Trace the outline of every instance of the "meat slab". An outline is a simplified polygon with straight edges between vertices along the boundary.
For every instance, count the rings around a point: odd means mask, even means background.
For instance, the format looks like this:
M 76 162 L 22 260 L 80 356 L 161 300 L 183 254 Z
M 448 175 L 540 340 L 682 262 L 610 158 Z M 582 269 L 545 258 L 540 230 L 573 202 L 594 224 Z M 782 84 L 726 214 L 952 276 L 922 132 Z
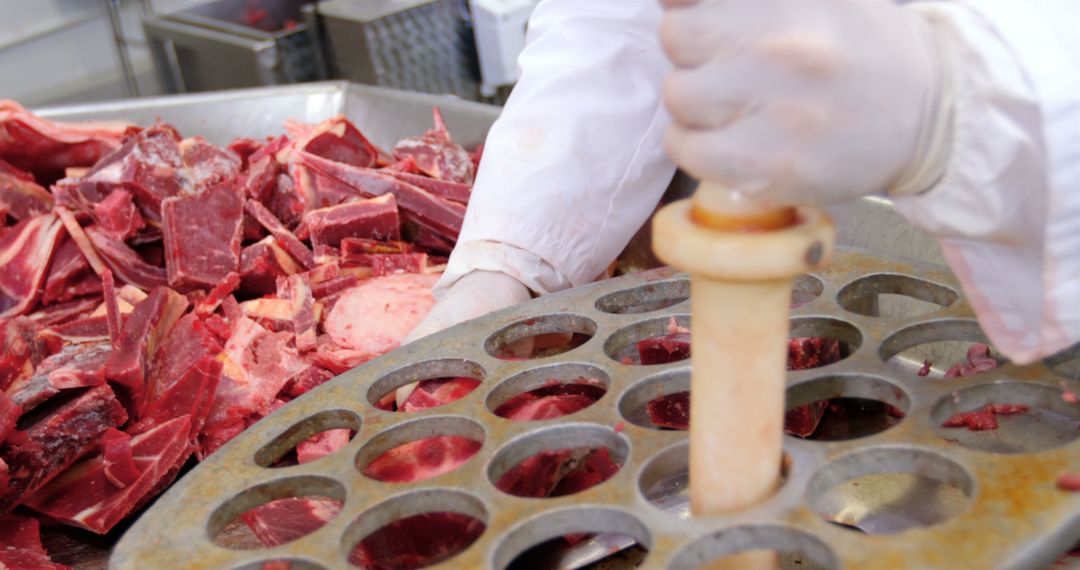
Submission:
M 572 382 L 561 382 L 557 380 L 551 380 L 541 387 L 518 395 L 508 400 L 494 410 L 495 415 L 515 421 L 536 421 L 557 418 L 574 413 L 590 406 L 601 398 L 606 392 L 606 388 L 597 379 L 581 378 Z
M 375 278 L 347 291 L 340 297 L 327 317 L 324 326 L 328 334 L 336 345 L 374 357 L 385 353 L 399 346 L 402 340 L 422 319 L 435 303 L 430 291 L 438 279 L 437 275 L 419 274 L 402 274 Z
M 165 262 L 170 287 L 179 291 L 189 291 L 195 289 L 210 289 L 238 270 L 240 256 L 243 214 L 243 200 L 231 185 L 220 184 L 206 189 L 201 194 L 168 198 L 162 202 L 162 213 L 164 232 Z
M 455 470 L 474 456 L 482 446 L 480 442 L 460 436 L 435 436 L 410 442 L 391 449 L 376 458 L 363 469 L 363 475 L 382 482 L 402 483 L 426 480 Z

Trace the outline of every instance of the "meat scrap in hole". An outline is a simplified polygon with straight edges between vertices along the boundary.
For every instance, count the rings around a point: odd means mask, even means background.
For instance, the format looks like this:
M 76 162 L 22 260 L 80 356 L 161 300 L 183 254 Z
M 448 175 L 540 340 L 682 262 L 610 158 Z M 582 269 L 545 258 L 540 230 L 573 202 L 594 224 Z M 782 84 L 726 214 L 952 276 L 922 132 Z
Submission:
M 448 559 L 466 549 L 479 538 L 486 528 L 485 523 L 471 516 L 450 512 L 430 512 L 399 519 L 377 530 L 365 537 L 358 543 L 349 556 L 350 563 L 366 570 L 409 570 L 429 566 Z
M 996 415 L 1009 415 L 1027 413 L 1029 406 L 1021 404 L 987 404 L 984 408 L 975 411 L 958 413 L 948 418 L 942 423 L 943 427 L 951 428 L 962 427 L 972 431 L 989 431 L 996 430 L 999 426 Z
M 604 385 L 594 378 L 580 378 L 574 381 L 566 382 L 552 379 L 540 387 L 514 396 L 499 406 L 494 411 L 495 415 L 515 421 L 536 421 L 557 418 L 577 412 L 590 406 L 601 398 L 606 392 Z
M 567 496 L 588 489 L 607 480 L 621 468 L 621 464 L 615 462 L 605 447 L 594 448 L 562 449 L 541 452 L 525 459 L 504 473 L 495 484 L 500 491 L 516 496 L 538 498 Z
M 462 436 L 448 435 L 425 438 L 400 445 L 385 452 L 374 459 L 363 469 L 363 475 L 382 482 L 405 483 L 426 480 L 455 470 L 474 456 L 483 445 L 479 442 Z
M 40 533 L 40 524 L 37 519 L 17 514 L 0 515 L 0 568 L 15 570 L 71 570 L 71 567 L 51 562 L 48 554 L 41 542 Z

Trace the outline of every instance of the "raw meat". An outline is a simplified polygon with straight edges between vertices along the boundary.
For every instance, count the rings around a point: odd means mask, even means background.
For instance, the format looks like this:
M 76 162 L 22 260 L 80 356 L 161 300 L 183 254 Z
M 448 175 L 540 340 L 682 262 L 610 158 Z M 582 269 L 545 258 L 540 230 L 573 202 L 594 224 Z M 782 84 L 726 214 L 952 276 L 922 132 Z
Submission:
M 339 501 L 327 498 L 285 498 L 271 501 L 243 513 L 240 517 L 251 529 L 260 542 L 267 547 L 272 547 L 290 542 L 307 535 L 323 526 L 338 515 L 343 504 Z
M 429 566 L 448 559 L 467 548 L 484 532 L 486 525 L 480 520 L 463 514 L 448 512 L 430 512 L 399 519 L 373 532 L 359 542 L 350 555 L 348 562 L 366 570 L 409 570 Z
M 25 412 L 33 409 L 64 390 L 70 390 L 101 385 L 105 383 L 105 365 L 111 355 L 112 350 L 108 343 L 69 344 L 59 352 L 44 360 L 35 370 L 33 375 L 12 384 L 7 390 L 7 396 Z
M 153 290 L 148 298 L 140 302 L 134 309 L 124 325 L 116 347 L 106 367 L 106 375 L 108 379 L 126 388 L 131 399 L 140 406 L 145 393 L 145 382 L 152 363 L 152 358 L 177 321 L 188 307 L 188 302 L 183 296 L 167 288 L 161 287 Z
M 474 456 L 482 446 L 480 442 L 461 436 L 434 436 L 410 442 L 396 447 L 387 451 L 376 458 L 363 469 L 363 475 L 382 482 L 403 483 L 423 481 L 455 470 Z
M 14 514 L 0 515 L 0 568 L 7 570 L 72 570 L 68 566 L 52 563 L 41 542 L 40 535 L 40 526 L 37 519 Z
M 14 432 L 17 420 L 22 413 L 21 408 L 9 397 L 4 392 L 0 391 L 0 445 L 2 445 L 9 435 Z M 0 486 L 0 494 L 6 486 L 6 478 L 4 484 Z
M 308 369 L 292 378 L 283 389 L 283 393 L 292 398 L 296 398 L 333 378 L 333 374 L 329 371 L 318 366 L 310 366 Z
M 62 236 L 63 224 L 55 214 L 50 213 L 23 220 L 0 238 L 0 265 L 3 269 L 0 273 L 0 318 L 26 314 L 32 310 L 40 295 L 48 272 L 50 262 Z
M 246 211 L 252 215 L 275 239 L 280 246 L 286 251 L 305 269 L 311 269 L 315 265 L 313 253 L 268 210 L 259 202 L 252 200 L 248 200 L 245 206 Z
M 13 101 L 0 99 L 0 158 L 25 171 L 46 175 L 74 166 L 90 166 L 119 146 L 121 140 L 131 129 L 130 125 L 119 123 L 58 123 L 34 115 Z
M 513 496 L 539 498 L 565 496 L 579 492 L 603 482 L 616 473 L 622 466 L 614 462 L 606 448 L 591 449 L 590 448 L 543 451 L 522 461 L 502 475 L 496 483 L 498 489 Z
M 167 285 L 167 274 L 165 269 L 145 262 L 138 253 L 129 247 L 125 242 L 114 239 L 95 226 L 90 226 L 84 230 L 95 252 L 114 275 L 124 281 L 146 291 Z
M 975 411 L 958 413 L 945 420 L 942 424 L 943 427 L 962 427 L 972 431 L 989 431 L 996 430 L 999 426 L 996 416 L 1018 414 L 1027 412 L 1030 407 L 1020 404 L 987 404 L 984 408 Z
M 389 193 L 394 195 L 401 208 L 418 221 L 447 238 L 456 240 L 464 217 L 465 207 L 460 204 L 443 199 L 413 185 L 403 182 L 392 176 L 373 169 L 358 168 L 331 161 L 305 153 L 299 152 L 294 155 L 299 162 L 327 176 L 354 188 L 366 197 L 378 197 Z
M 574 413 L 590 406 L 597 401 L 605 394 L 606 390 L 600 382 L 594 379 L 581 378 L 573 382 L 560 382 L 552 379 L 544 386 L 511 398 L 494 410 L 495 415 L 516 421 L 536 421 L 557 418 Z
M 53 335 L 44 333 L 43 329 L 34 321 L 25 317 L 17 317 L 0 321 L 0 393 L 17 380 L 32 375 L 35 368 L 49 356 L 61 349 L 60 340 Z
M 420 274 L 404 274 L 374 278 L 344 293 L 327 316 L 324 327 L 336 345 L 374 356 L 383 354 L 398 347 L 403 339 L 420 321 L 435 303 L 430 290 L 438 279 L 438 275 Z
M 407 172 L 390 169 L 386 169 L 386 173 L 402 181 L 421 188 L 436 196 L 459 203 L 467 205 L 471 195 L 471 185 L 435 179 Z
M 1080 491 L 1080 475 L 1067 473 L 1059 476 L 1056 483 L 1057 487 L 1062 490 L 1069 491 Z
M 208 188 L 198 195 L 167 198 L 162 205 L 162 214 L 164 233 L 165 258 L 169 285 L 180 291 L 188 291 L 199 288 L 210 289 L 238 270 L 241 244 L 243 212 L 243 201 L 229 184 L 220 184 Z
M 349 429 L 335 429 L 322 432 L 297 445 L 296 452 L 298 464 L 304 464 L 332 454 L 348 444 L 353 434 Z
M 194 137 L 180 141 L 179 148 L 183 164 L 186 168 L 196 189 L 206 188 L 224 183 L 228 183 L 230 187 L 240 172 L 241 157 L 231 150 L 218 147 L 209 143 L 200 137 Z
M 109 428 L 101 437 L 103 471 L 107 480 L 114 486 L 118 488 L 123 488 L 137 481 L 141 471 L 135 463 L 131 444 L 132 436 L 114 428 Z
M 646 409 L 652 424 L 658 427 L 680 430 L 687 430 L 689 426 L 690 404 L 688 391 L 681 391 L 656 398 L 647 402 Z
M 320 157 L 358 167 L 369 167 L 374 166 L 377 156 L 377 150 L 344 115 L 339 115 L 322 122 L 300 140 L 296 141 L 296 148 Z
M 690 335 L 685 333 L 676 333 L 660 337 L 641 340 L 636 345 L 641 365 L 650 365 L 663 364 L 685 360 L 691 357 L 690 344 Z
M 0 448 L 0 456 L 9 467 L 10 477 L 7 488 L 0 498 L 0 512 L 6 512 L 69 467 L 78 459 L 95 448 L 101 435 L 109 428 L 121 426 L 127 419 L 127 414 L 107 384 L 92 388 L 60 406 L 50 414 L 21 432 L 18 443 L 10 441 L 7 448 Z
M 348 202 L 335 206 L 310 211 L 304 217 L 304 223 L 311 236 L 312 243 L 317 246 L 322 245 L 338 246 L 343 238 L 364 238 L 378 240 L 397 240 L 400 236 L 400 223 L 396 201 L 391 193 L 375 198 Z
M 184 415 L 131 438 L 130 451 L 138 476 L 123 487 L 115 486 L 107 474 L 110 467 L 102 454 L 82 461 L 35 493 L 26 503 L 29 508 L 61 522 L 104 535 L 151 494 L 160 481 L 180 466 L 192 452 L 187 436 L 190 431 L 190 419 Z
M 0 209 L 15 220 L 19 221 L 43 214 L 49 213 L 52 209 L 54 201 L 51 194 L 35 182 L 33 176 L 16 168 L 0 159 Z M 0 216 L 1 223 L 5 216 Z
M 92 288 L 88 289 L 82 284 L 87 277 L 92 284 L 96 284 L 96 277 L 91 274 L 91 268 L 74 240 L 69 238 L 62 240 L 54 255 L 45 283 L 43 294 L 41 298 L 42 304 L 52 304 L 58 301 L 67 301 L 77 297 L 95 293 Z
M 458 378 L 432 379 L 421 381 L 401 406 L 401 411 L 408 412 L 413 412 L 440 406 L 459 400 L 470 393 L 481 383 L 477 379 L 460 377 Z
M 409 253 L 414 250 L 411 243 L 400 241 L 380 241 L 369 239 L 356 238 L 349 237 L 341 240 L 341 251 L 343 256 L 377 254 L 388 254 Z
M 129 239 L 145 226 L 145 223 L 135 206 L 131 193 L 121 187 L 114 190 L 102 201 L 93 205 L 93 216 L 98 228 L 112 239 L 121 241 Z
M 816 368 L 840 361 L 844 357 L 841 343 L 836 339 L 816 337 L 810 338 L 793 338 L 789 340 L 787 370 L 804 370 Z
M 277 278 L 301 272 L 301 268 L 286 251 L 277 244 L 274 237 L 269 236 L 262 240 L 244 248 L 240 255 L 239 271 L 241 278 L 240 290 L 250 296 L 261 296 L 275 291 Z
M 373 254 L 369 256 L 373 277 L 404 273 L 424 273 L 428 268 L 428 255 L 423 253 L 406 253 L 404 254 Z
M 998 364 L 997 360 L 990 356 L 990 348 L 986 344 L 976 343 L 968 351 L 966 357 L 966 361 L 955 364 L 946 372 L 945 377 L 950 378 L 971 376 L 992 370 L 997 368 Z
M 434 128 L 423 135 L 402 140 L 393 149 L 394 157 L 399 160 L 411 158 L 420 170 L 432 178 L 465 184 L 472 184 L 475 172 L 472 159 L 467 151 L 459 145 L 453 142 L 439 110 L 435 108 L 433 112 Z

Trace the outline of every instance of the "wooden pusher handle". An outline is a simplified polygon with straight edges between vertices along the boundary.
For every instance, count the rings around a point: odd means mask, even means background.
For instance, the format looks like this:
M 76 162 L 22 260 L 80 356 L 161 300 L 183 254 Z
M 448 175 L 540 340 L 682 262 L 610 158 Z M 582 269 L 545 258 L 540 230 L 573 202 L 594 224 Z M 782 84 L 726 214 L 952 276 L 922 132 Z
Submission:
M 831 220 L 822 210 L 801 207 L 761 208 L 726 189 L 703 181 L 692 198 L 666 205 L 654 218 L 653 248 L 660 260 L 691 275 L 691 327 L 692 349 L 689 489 L 693 516 L 730 515 L 758 504 L 775 492 L 781 479 L 786 367 L 792 285 L 794 278 L 825 263 L 833 250 L 835 231 Z M 754 569 L 775 567 L 775 554 L 756 552 L 732 557 L 713 567 Z

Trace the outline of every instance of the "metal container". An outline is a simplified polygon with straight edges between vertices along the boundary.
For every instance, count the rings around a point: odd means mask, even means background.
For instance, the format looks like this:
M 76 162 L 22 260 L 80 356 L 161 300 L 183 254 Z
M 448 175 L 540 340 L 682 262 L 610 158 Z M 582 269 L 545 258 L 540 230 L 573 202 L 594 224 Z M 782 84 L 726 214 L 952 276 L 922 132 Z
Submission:
M 193 92 L 316 81 L 326 76 L 320 65 L 316 44 L 300 9 L 309 0 L 217 0 L 172 13 L 147 15 L 142 22 L 163 89 L 170 93 Z
M 323 37 L 328 65 L 335 77 L 366 84 L 434 94 L 447 94 L 470 100 L 479 100 L 479 65 L 466 0 L 328 0 L 317 5 L 320 33 Z M 307 8 L 310 22 L 313 8 Z

